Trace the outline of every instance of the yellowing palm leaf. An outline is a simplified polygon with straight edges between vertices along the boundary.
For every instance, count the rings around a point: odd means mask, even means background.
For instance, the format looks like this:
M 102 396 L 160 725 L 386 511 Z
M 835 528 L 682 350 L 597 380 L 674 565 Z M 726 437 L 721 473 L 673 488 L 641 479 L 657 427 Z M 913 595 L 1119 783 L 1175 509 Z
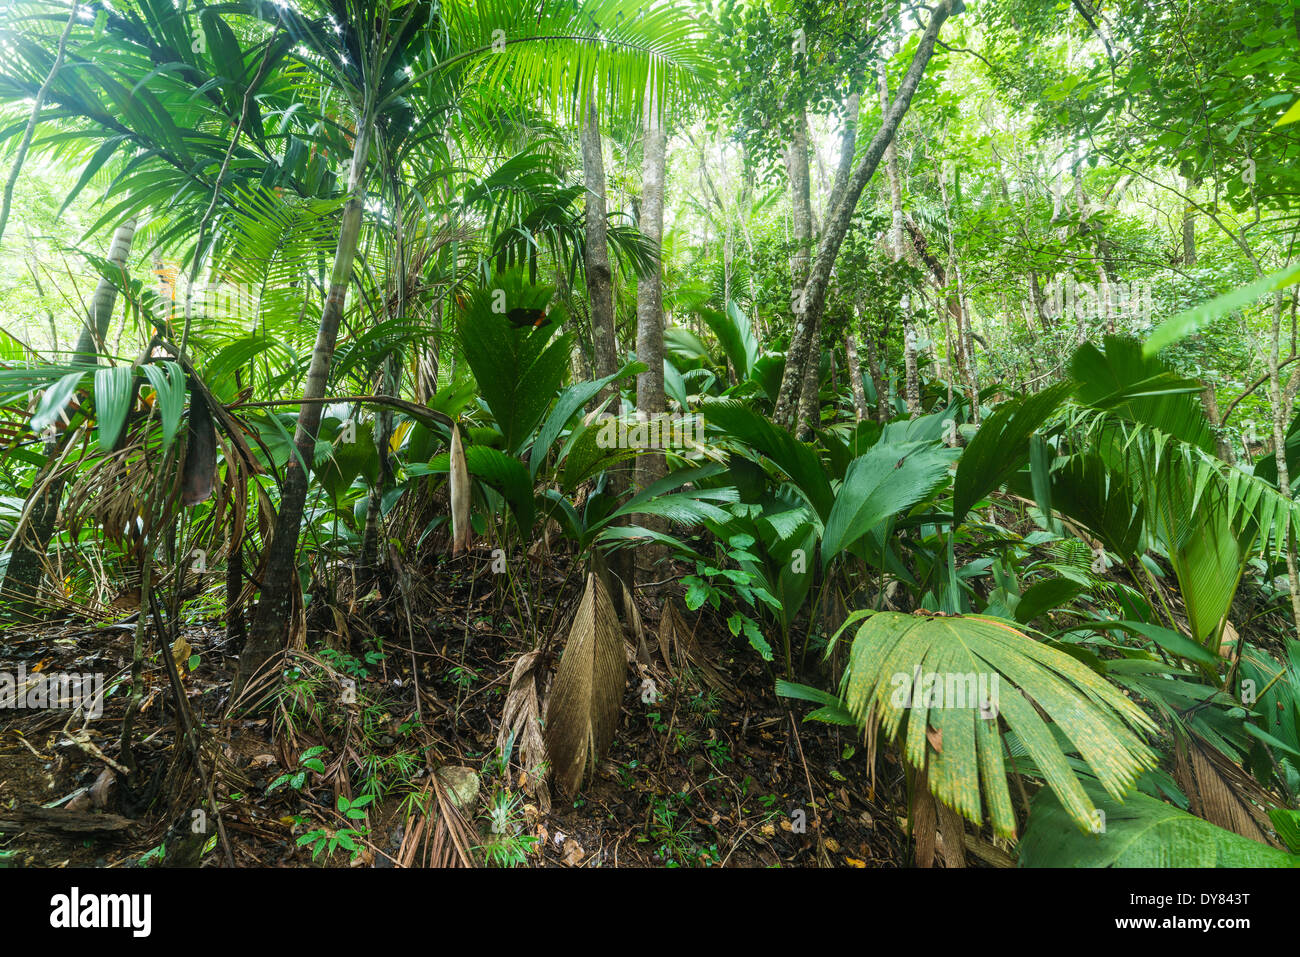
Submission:
M 1155 757 L 1134 731 L 1153 731 L 1154 723 L 1115 686 L 1067 654 L 1035 640 L 1002 620 L 981 616 L 937 616 L 862 611 L 849 618 L 845 628 L 859 622 L 844 679 L 844 697 L 852 714 L 864 728 L 878 720 L 888 739 L 901 741 L 908 764 L 925 770 L 934 797 L 978 824 L 984 820 L 984 802 L 996 832 L 1010 838 L 1016 833 L 1004 759 L 1003 726 L 1014 732 L 1063 806 L 1082 827 L 1094 821 L 1094 805 L 1075 774 L 1054 730 L 1067 738 L 1110 793 L 1118 797 L 1129 791 L 1140 772 L 1155 765 Z M 938 694 L 907 694 L 924 683 L 925 676 L 936 676 Z M 982 717 L 981 706 L 992 705 L 992 717 Z

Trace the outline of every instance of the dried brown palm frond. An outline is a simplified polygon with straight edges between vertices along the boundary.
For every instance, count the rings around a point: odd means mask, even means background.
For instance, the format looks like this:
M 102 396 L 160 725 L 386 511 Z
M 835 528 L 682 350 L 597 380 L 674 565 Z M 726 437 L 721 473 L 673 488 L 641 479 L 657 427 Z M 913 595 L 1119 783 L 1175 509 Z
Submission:
M 551 803 L 549 790 L 543 771 L 548 759 L 540 721 L 541 713 L 537 687 L 539 666 L 542 656 L 537 650 L 521 655 L 515 662 L 498 732 L 497 747 L 503 758 L 508 761 L 510 749 L 518 747 L 519 761 L 527 775 L 528 787 L 536 797 L 543 813 L 549 812 Z
M 962 868 L 966 867 L 965 826 L 962 817 L 932 796 L 925 769 L 913 771 L 913 787 L 911 812 L 908 823 L 916 847 L 916 867 L 929 869 L 941 860 L 946 868 Z
M 411 818 L 396 856 L 397 867 L 475 867 L 472 849 L 477 839 L 477 835 L 446 787 L 435 773 L 429 775 L 424 787 L 415 797 L 417 809 Z
M 704 683 L 728 701 L 735 703 L 740 701 L 739 695 L 733 690 L 731 682 L 721 675 L 700 651 L 694 629 L 687 626 L 673 600 L 667 597 L 664 602 L 658 638 L 661 654 L 671 675 L 676 677 L 688 669 L 693 669 Z
M 216 431 L 209 406 L 203 390 L 197 388 L 191 383 L 185 455 L 181 473 L 182 505 L 189 506 L 206 501 L 211 495 L 217 472 L 216 449 Z
M 626 613 L 628 630 L 635 646 L 635 661 L 641 665 L 648 668 L 651 664 L 651 657 L 645 636 L 646 632 L 639 609 L 636 604 L 631 590 L 626 583 L 622 583 L 623 599 L 623 607 Z
M 567 643 L 558 668 L 547 711 L 545 740 L 555 779 L 563 791 L 572 794 L 578 792 L 588 768 L 592 768 L 612 742 L 620 713 L 627 672 L 621 628 L 607 590 L 597 574 L 589 573 L 585 592 L 573 619 Z
M 672 598 L 666 598 L 663 604 L 658 636 L 658 642 L 660 654 L 670 674 L 675 677 L 689 664 L 690 658 L 687 646 L 690 636 Z
M 1180 788 L 1188 795 L 1191 812 L 1202 819 L 1250 839 L 1275 847 L 1282 847 L 1269 833 L 1271 825 L 1265 809 L 1281 803 L 1260 786 L 1252 776 L 1216 750 L 1194 737 L 1180 738 L 1176 743 L 1174 776 Z

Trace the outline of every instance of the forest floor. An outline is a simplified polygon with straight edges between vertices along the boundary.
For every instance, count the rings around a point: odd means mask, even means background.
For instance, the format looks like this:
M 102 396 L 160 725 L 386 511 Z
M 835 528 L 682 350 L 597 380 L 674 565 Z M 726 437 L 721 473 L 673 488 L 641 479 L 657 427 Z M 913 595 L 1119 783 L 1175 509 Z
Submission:
M 506 770 L 498 759 L 498 728 L 517 659 L 538 644 L 523 635 L 545 633 L 540 674 L 552 672 L 581 590 L 564 559 L 532 566 L 526 596 L 489 574 L 486 550 L 409 572 L 406 596 L 383 585 L 356 587 L 345 568 L 331 586 L 319 585 L 306 617 L 309 646 L 322 652 L 291 656 L 284 689 L 261 710 L 226 716 L 237 654 L 218 619 L 202 616 L 202 597 L 189 608 L 173 651 L 188 704 L 200 727 L 205 770 L 217 799 L 225 837 L 192 850 L 208 866 L 393 866 L 394 862 L 452 860 L 445 842 L 416 856 L 413 809 L 428 788 L 429 769 L 469 768 L 480 791 L 460 835 L 470 857 L 534 866 L 905 866 L 909 859 L 902 766 L 884 749 L 872 760 L 855 730 L 807 721 L 773 692 L 774 674 L 712 614 L 681 613 L 693 633 L 690 659 L 673 661 L 657 640 L 661 602 L 638 597 L 650 667 L 637 668 L 635 635 L 627 635 L 629 677 L 615 743 L 578 797 L 554 795 L 516 759 Z M 96 621 L 70 616 L 0 632 L 0 673 L 103 673 L 107 692 L 102 715 L 88 721 L 65 710 L 0 711 L 0 866 L 147 866 L 161 862 L 160 846 L 210 804 L 178 721 L 170 678 L 156 650 L 145 659 L 144 694 L 132 729 L 134 776 L 114 771 L 129 696 L 134 621 Z M 324 846 L 313 861 L 316 839 L 356 831 L 357 854 Z M 338 801 L 375 795 L 363 818 L 344 819 Z

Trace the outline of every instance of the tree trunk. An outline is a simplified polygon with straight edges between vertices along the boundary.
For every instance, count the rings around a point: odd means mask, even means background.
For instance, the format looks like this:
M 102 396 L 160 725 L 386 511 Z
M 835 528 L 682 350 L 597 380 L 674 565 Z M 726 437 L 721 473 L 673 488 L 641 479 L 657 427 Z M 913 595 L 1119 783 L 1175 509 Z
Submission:
M 652 418 L 666 412 L 664 377 L 664 326 L 661 254 L 666 170 L 666 132 L 649 108 L 644 137 L 643 180 L 639 227 L 656 254 L 656 263 L 650 274 L 639 279 L 637 293 L 637 358 L 649 368 L 637 376 L 637 415 Z M 636 458 L 635 485 L 641 490 L 666 474 L 666 460 L 660 451 L 646 450 Z M 663 555 L 663 546 L 652 546 L 646 549 L 638 549 L 639 566 L 636 577 L 647 581 L 654 565 Z M 666 520 L 657 516 L 640 516 L 640 523 L 651 530 L 667 531 Z
M 310 479 L 298 461 L 311 465 L 324 404 L 316 400 L 324 397 L 358 243 L 366 194 L 365 174 L 369 150 L 370 121 L 363 117 L 357 124 L 349 178 L 349 197 L 344 209 L 330 280 L 330 285 L 307 375 L 295 433 L 298 456 L 289 457 L 281 489 L 281 500 L 268 553 L 256 611 L 232 686 L 232 699 L 236 697 L 250 678 L 274 655 L 282 650 L 293 602 L 293 590 L 297 584 L 296 566 L 298 539 Z
M 75 349 L 76 358 L 81 361 L 95 362 L 106 338 L 119 286 L 103 275 L 97 284 L 86 319 L 83 323 Z M 121 273 L 122 279 L 126 278 L 127 261 L 131 249 L 137 221 L 133 218 L 121 224 L 115 231 L 110 244 L 108 262 L 113 269 Z
M 794 428 L 806 371 L 805 367 L 813 338 L 816 318 L 810 323 L 806 305 L 806 286 L 809 273 L 812 230 L 808 145 L 808 124 L 805 106 L 801 103 L 794 118 L 794 134 L 785 154 L 785 163 L 791 191 L 792 226 L 795 251 L 791 261 L 791 303 L 794 316 L 794 324 L 773 419 L 787 428 Z
M 809 347 L 802 380 L 798 412 L 798 437 L 807 441 L 820 425 L 821 322 L 819 317 L 809 329 Z M 854 92 L 846 99 L 844 111 L 844 129 L 842 133 L 840 155 L 824 220 L 828 218 L 842 199 L 852 173 L 855 152 L 860 104 L 860 93 Z M 856 347 L 851 362 L 856 364 Z M 856 381 L 857 388 L 861 388 L 860 376 Z
M 904 324 L 904 367 L 905 381 L 904 394 L 909 415 L 918 415 L 921 410 L 919 383 L 919 366 L 916 348 L 917 338 L 913 322 L 909 295 L 903 302 Z M 904 221 L 902 208 L 901 181 L 898 168 L 896 147 L 892 135 L 884 150 L 884 157 L 891 198 L 891 243 L 895 263 L 904 256 Z M 883 117 L 888 117 L 890 101 L 887 72 L 882 64 L 878 72 L 878 91 Z
M 586 191 L 585 210 L 585 245 L 584 256 L 594 356 L 594 373 L 597 379 L 614 374 L 619 368 L 613 302 L 612 275 L 608 247 L 608 223 L 606 203 L 606 187 L 601 137 L 595 105 L 588 103 L 587 117 L 580 133 Z M 612 383 L 598 396 L 601 401 L 618 390 Z M 620 411 L 616 407 L 611 410 L 616 414 Z
M 1278 290 L 1274 295 L 1273 315 L 1270 347 L 1267 354 L 1269 386 L 1272 411 L 1272 433 L 1279 492 L 1287 499 L 1292 499 L 1291 480 L 1286 455 L 1286 436 L 1290 421 L 1297 380 L 1295 373 L 1286 387 L 1282 385 L 1280 374 L 1280 347 L 1284 292 Z M 1297 568 L 1295 543 L 1289 527 L 1286 553 L 1286 562 L 1291 604 L 1293 612 L 1293 623 L 1300 623 L 1300 572 Z
M 919 366 L 917 350 L 917 337 L 909 306 L 905 306 L 904 345 L 905 375 L 905 397 L 908 413 L 911 417 L 920 414 L 922 410 L 919 383 Z
M 1189 198 L 1184 205 L 1182 224 L 1183 262 L 1184 267 L 1191 267 L 1196 265 L 1197 259 L 1195 216 L 1196 208 Z M 1189 181 L 1186 188 L 1189 196 L 1195 185 Z
M 612 274 L 608 248 L 608 223 L 603 152 L 597 112 L 593 101 L 589 101 L 586 119 L 580 134 L 586 191 L 584 260 L 589 304 L 595 378 L 602 378 L 615 374 L 619 367 L 613 299 Z M 632 586 L 633 569 L 631 549 L 621 549 L 610 554 L 608 567 L 625 585 Z M 623 462 L 608 471 L 608 490 L 615 499 L 622 499 L 631 482 L 630 467 Z M 621 414 L 618 385 L 611 383 L 596 396 L 598 403 L 611 396 L 614 400 L 609 410 L 616 415 Z M 611 594 L 616 610 L 624 615 L 622 589 L 615 587 Z
M 856 333 L 850 329 L 846 338 L 846 356 L 856 420 L 860 421 L 871 416 L 871 411 L 867 402 L 862 376 L 862 367 L 856 341 L 857 337 Z M 877 385 L 873 380 L 873 386 Z
M 862 338 L 862 343 L 868 370 L 876 395 L 876 419 L 883 424 L 890 420 L 892 413 L 888 397 L 888 385 L 882 371 L 874 333 L 871 329 L 865 327 Z M 855 305 L 855 314 L 860 314 L 861 310 Z
M 973 338 L 971 334 L 968 304 L 956 251 L 955 236 L 951 213 L 951 206 L 946 184 L 941 176 L 940 181 L 941 198 L 948 237 L 947 247 L 948 257 L 948 280 L 951 284 L 948 293 L 948 304 L 955 323 L 955 336 L 958 366 L 967 395 L 973 423 L 978 424 L 980 420 L 977 376 L 974 361 Z

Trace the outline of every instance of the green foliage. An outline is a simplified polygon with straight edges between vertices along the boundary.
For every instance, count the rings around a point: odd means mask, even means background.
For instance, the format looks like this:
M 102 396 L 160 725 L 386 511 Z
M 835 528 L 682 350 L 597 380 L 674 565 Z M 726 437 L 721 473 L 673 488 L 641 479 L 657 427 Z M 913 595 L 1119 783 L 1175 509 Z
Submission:
M 1007 779 L 1002 724 L 1023 744 L 1040 774 L 1074 820 L 1084 827 L 1093 819 L 1094 805 L 1061 745 L 1067 741 L 1113 796 L 1123 795 L 1156 759 L 1136 733 L 1154 731 L 1153 722 L 1109 682 L 1065 653 L 1037 641 L 1004 622 L 987 617 L 951 617 L 858 612 L 848 618 L 845 629 L 857 625 L 844 678 L 843 698 L 861 727 L 879 721 L 885 737 L 899 742 L 910 765 L 925 769 L 936 797 L 978 825 L 987 814 L 997 834 L 1014 836 L 1016 829 Z
M 1300 867 L 1300 855 L 1277 850 L 1221 828 L 1142 793 L 1132 793 L 1120 802 L 1092 782 L 1087 789 L 1098 810 L 1091 827 L 1079 828 L 1052 791 L 1044 790 L 1035 798 L 1029 825 L 1019 845 L 1019 863 L 1025 867 Z

